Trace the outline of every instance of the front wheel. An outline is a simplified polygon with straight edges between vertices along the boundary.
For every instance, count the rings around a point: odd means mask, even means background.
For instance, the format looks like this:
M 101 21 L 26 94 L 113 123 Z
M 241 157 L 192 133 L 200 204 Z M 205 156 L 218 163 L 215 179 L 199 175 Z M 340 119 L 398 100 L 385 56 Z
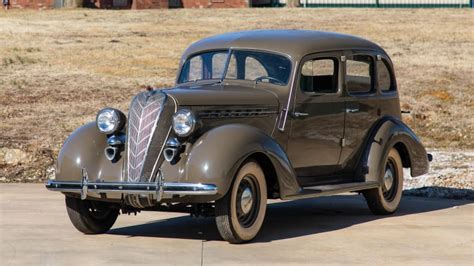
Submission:
M 372 213 L 380 215 L 394 213 L 397 209 L 401 201 L 403 186 L 403 169 L 401 157 L 395 148 L 392 147 L 385 162 L 383 176 L 382 185 L 378 188 L 368 190 L 363 193 L 367 201 L 369 207 Z
M 255 161 L 249 161 L 240 168 L 232 186 L 224 197 L 216 201 L 216 223 L 220 234 L 224 240 L 234 244 L 246 242 L 252 240 L 258 233 L 263 223 L 266 211 L 267 197 L 267 188 L 264 174 L 260 166 Z
M 66 205 L 69 218 L 76 229 L 85 234 L 101 234 L 107 232 L 114 224 L 119 214 L 119 208 L 111 208 L 110 204 L 106 202 L 87 200 L 82 200 L 78 198 L 70 197 L 66 196 Z

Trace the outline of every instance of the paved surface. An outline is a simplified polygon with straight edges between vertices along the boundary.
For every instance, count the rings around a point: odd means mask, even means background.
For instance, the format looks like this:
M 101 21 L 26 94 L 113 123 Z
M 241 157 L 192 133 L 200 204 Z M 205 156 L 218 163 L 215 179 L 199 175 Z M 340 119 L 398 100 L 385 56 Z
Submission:
M 105 235 L 91 236 L 82 235 L 73 228 L 69 221 L 65 210 L 63 196 L 59 193 L 47 192 L 42 185 L 14 184 L 1 184 L 0 189 L 0 265 L 50 265 L 157 264 L 161 265 L 182 264 L 186 265 L 231 264 L 325 264 L 329 263 L 400 264 L 439 264 L 472 265 L 474 261 L 474 201 L 445 200 L 405 197 L 398 213 L 393 216 L 374 216 L 370 214 L 363 198 L 359 196 L 347 195 L 292 202 L 275 201 L 270 204 L 262 231 L 254 242 L 243 245 L 231 245 L 219 239 L 213 218 L 195 219 L 183 214 L 146 212 L 133 216 L 121 215 L 111 231 Z

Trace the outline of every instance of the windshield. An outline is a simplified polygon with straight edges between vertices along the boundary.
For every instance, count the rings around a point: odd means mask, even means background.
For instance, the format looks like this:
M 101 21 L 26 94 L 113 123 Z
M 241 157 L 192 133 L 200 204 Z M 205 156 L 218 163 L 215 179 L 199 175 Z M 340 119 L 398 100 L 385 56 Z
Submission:
M 207 52 L 195 55 L 187 59 L 182 68 L 178 83 L 192 82 L 202 80 L 222 80 L 224 74 L 226 79 L 243 80 L 247 80 L 270 83 L 280 85 L 287 85 L 291 71 L 291 61 L 287 58 L 281 55 L 264 52 L 232 50 L 229 57 L 229 51 L 215 51 Z

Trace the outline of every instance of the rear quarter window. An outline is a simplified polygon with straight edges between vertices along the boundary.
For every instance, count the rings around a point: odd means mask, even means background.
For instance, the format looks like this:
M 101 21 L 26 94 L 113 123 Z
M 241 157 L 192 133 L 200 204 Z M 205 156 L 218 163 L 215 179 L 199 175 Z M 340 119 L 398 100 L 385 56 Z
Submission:
M 388 66 L 388 64 L 384 59 L 377 61 L 377 75 L 378 85 L 381 91 L 384 92 L 388 92 L 393 91 L 396 89 L 395 88 L 392 76 Z

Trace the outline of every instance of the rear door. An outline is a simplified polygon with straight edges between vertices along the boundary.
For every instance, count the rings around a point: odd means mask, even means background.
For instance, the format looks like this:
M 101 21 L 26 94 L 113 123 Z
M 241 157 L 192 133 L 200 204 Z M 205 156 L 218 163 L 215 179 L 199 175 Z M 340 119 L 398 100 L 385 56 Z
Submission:
M 316 183 L 322 178 L 313 178 L 319 176 L 326 176 L 333 173 L 337 167 L 341 150 L 341 141 L 344 129 L 344 102 L 341 95 L 342 87 L 340 53 L 325 53 L 307 57 L 302 60 L 295 96 L 294 106 L 291 112 L 291 128 L 287 152 L 290 160 L 302 184 Z
M 375 68 L 375 61 L 376 55 L 370 52 L 364 51 L 355 51 L 348 55 L 344 63 L 345 67 L 344 88 L 345 86 L 345 129 L 343 145 L 340 162 L 347 172 L 351 172 L 354 168 L 358 161 L 362 146 L 371 128 L 380 116 L 380 112 L 376 87 Z

